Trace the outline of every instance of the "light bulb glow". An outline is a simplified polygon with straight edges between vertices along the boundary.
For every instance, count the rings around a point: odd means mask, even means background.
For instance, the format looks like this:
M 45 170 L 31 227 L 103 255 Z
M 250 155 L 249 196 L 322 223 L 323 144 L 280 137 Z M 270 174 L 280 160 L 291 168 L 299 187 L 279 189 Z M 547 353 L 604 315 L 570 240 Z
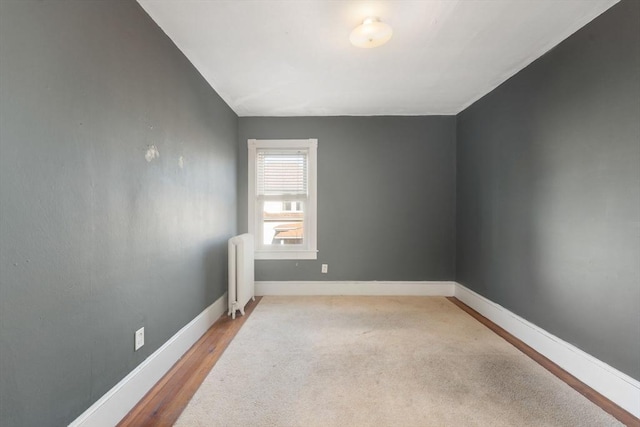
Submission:
M 350 41 L 354 46 L 362 48 L 371 48 L 380 46 L 389 41 L 393 33 L 391 28 L 388 24 L 381 22 L 377 17 L 369 17 L 364 20 L 362 24 L 355 28 L 350 35 Z

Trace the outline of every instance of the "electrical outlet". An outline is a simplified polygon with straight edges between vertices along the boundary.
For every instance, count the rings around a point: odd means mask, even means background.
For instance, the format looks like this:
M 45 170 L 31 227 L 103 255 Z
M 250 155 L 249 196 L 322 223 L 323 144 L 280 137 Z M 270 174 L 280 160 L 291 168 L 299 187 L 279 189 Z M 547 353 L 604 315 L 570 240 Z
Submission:
M 144 344 L 144 328 L 145 327 L 141 328 L 135 332 L 135 347 L 134 351 L 136 351 L 140 349 Z
M 328 264 L 322 264 L 321 271 L 321 272 L 326 274 L 327 272 L 328 274 Z

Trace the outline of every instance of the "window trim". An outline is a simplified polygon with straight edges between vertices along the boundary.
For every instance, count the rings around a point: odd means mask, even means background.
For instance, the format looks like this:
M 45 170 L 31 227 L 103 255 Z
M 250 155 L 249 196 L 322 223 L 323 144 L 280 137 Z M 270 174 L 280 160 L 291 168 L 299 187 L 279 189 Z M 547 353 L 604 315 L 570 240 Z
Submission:
M 254 236 L 256 242 L 255 251 L 255 259 L 260 260 L 297 260 L 304 259 L 313 260 L 317 259 L 317 139 L 266 140 L 248 139 L 248 232 Z M 283 247 L 288 245 L 279 245 L 266 249 L 261 249 L 262 242 L 258 242 L 256 230 L 260 217 L 256 211 L 257 205 L 256 170 L 257 153 L 258 149 L 306 150 L 308 158 L 308 199 L 305 205 L 304 239 L 306 248 L 298 249 Z

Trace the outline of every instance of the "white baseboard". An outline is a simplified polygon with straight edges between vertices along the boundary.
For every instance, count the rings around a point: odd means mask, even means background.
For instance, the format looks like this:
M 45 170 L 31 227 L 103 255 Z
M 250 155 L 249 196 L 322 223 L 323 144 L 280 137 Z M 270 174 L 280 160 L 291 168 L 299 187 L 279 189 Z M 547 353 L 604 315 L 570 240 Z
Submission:
M 73 427 L 112 427 L 119 423 L 127 414 L 162 377 L 210 327 L 227 310 L 227 295 L 226 293 L 217 300 L 181 329 L 164 344 L 124 378 L 68 426 Z
M 590 387 L 606 397 L 635 416 L 640 418 L 640 382 L 634 379 L 535 325 L 497 304 L 474 292 L 460 284 L 455 284 L 455 297 L 516 337 L 546 357 Z
M 391 296 L 453 296 L 455 291 L 455 282 L 443 281 L 414 281 L 410 282 L 394 281 L 255 281 L 255 295 L 265 296 L 324 295 L 347 295 L 380 296 L 384 295 Z

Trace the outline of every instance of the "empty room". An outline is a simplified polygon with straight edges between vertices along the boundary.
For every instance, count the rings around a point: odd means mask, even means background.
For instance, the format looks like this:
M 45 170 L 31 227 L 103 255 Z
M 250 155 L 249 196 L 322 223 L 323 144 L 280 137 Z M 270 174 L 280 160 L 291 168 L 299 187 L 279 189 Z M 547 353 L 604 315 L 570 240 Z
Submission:
M 0 0 L 0 427 L 201 426 L 640 426 L 640 0 Z

